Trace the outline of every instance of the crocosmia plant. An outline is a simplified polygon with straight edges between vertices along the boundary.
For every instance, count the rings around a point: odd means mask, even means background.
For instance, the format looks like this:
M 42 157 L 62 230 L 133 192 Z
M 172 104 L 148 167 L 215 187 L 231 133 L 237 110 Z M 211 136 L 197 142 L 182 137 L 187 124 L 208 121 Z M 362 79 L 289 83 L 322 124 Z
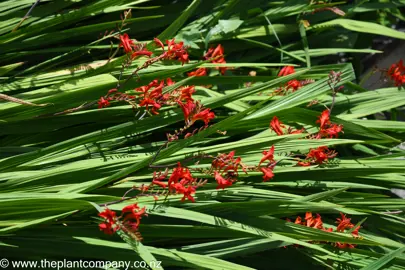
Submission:
M 29 262 L 30 268 L 127 269 L 396 269 L 405 269 L 405 163 L 404 140 L 405 72 L 403 47 L 405 18 L 405 1 L 370 0 L 366 1 L 241 1 L 183 0 L 135 1 L 123 0 L 77 1 L 4 1 L 0 3 L 0 204 L 0 268 L 21 268 L 18 263 Z

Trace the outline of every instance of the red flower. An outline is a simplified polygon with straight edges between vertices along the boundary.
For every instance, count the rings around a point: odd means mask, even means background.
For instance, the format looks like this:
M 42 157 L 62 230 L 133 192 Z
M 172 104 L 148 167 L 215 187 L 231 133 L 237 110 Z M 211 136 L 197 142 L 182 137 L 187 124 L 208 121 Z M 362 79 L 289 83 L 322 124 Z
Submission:
M 104 97 L 100 97 L 100 100 L 98 102 L 98 107 L 99 109 L 105 107 L 106 107 L 110 105 L 110 102 L 106 99 Z
M 106 234 L 110 235 L 114 234 L 114 232 L 119 228 L 117 227 L 113 227 L 112 224 L 108 223 L 100 223 L 99 226 L 100 231 L 101 231 Z
M 396 63 L 392 64 L 390 68 L 388 69 L 387 74 L 389 78 L 395 82 L 395 86 L 400 86 L 403 84 L 405 84 L 405 67 L 403 64 L 403 60 L 401 59 Z
M 321 219 L 321 217 L 318 213 L 314 218 L 311 212 L 307 212 L 305 216 L 305 220 L 303 223 L 301 218 L 299 217 L 295 220 L 295 224 L 298 224 L 314 228 L 319 229 L 326 232 L 333 232 L 333 228 L 328 228 L 328 229 L 323 227 L 323 223 Z M 341 212 L 342 219 L 337 219 L 339 224 L 337 230 L 336 228 L 336 232 L 338 232 L 342 233 L 347 228 L 352 228 L 354 225 L 350 223 L 350 219 L 346 218 Z M 346 243 L 342 243 L 336 242 L 338 243 L 332 243 L 335 247 L 340 248 L 354 248 L 355 246 L 356 245 Z M 352 232 L 353 236 L 358 236 L 358 228 L 356 228 L 356 232 Z M 291 222 L 288 218 L 286 222 Z M 341 226 L 339 229 L 339 225 Z
M 213 51 L 211 55 L 211 57 L 223 56 L 224 54 L 224 49 L 222 45 L 220 44 L 219 43 L 215 49 L 213 49 Z
M 160 103 L 159 105 L 155 100 L 148 98 L 144 98 L 139 104 L 140 107 L 145 106 L 147 111 L 148 109 L 149 111 L 149 106 L 152 106 L 152 108 L 151 112 L 154 114 L 158 114 L 157 109 L 158 111 L 161 107 Z
M 313 228 L 320 229 L 324 230 L 323 225 L 323 223 L 320 215 L 318 213 L 314 218 L 311 212 L 306 212 L 305 217 L 305 221 L 302 221 L 301 217 L 298 216 L 295 221 L 295 224 L 298 224 Z
M 166 188 L 167 186 L 167 184 L 158 180 L 154 180 L 153 179 L 152 184 L 159 186 L 163 188 Z
M 351 223 L 351 219 L 346 217 L 342 212 L 341 214 L 340 212 L 341 218 L 337 218 L 336 224 L 337 223 L 339 223 L 336 230 L 339 232 L 344 232 L 346 229 L 350 229 L 354 227 L 354 224 Z M 357 230 L 357 235 L 358 233 L 358 228 Z
M 292 66 L 286 66 L 282 68 L 278 74 L 278 77 L 285 76 L 295 73 L 294 67 Z
M 318 149 L 311 149 L 307 156 L 307 159 L 314 159 L 316 163 L 321 164 L 322 164 L 327 161 L 327 160 L 336 156 L 336 154 L 328 149 L 328 147 L 324 146 L 320 147 L 316 148 Z
M 271 168 L 265 167 L 261 167 L 260 170 L 264 174 L 263 177 L 263 182 L 265 182 L 273 178 L 274 176 L 274 174 Z
M 166 81 L 166 85 L 169 86 L 173 85 L 176 83 L 174 82 L 173 82 L 171 78 L 167 78 Z
M 149 57 L 152 55 L 152 52 L 145 50 L 140 50 L 142 51 L 137 51 L 133 53 L 132 52 L 131 58 L 133 59 L 139 56 L 143 56 L 141 55 Z
M 300 81 L 295 79 L 291 79 L 293 80 L 288 81 L 284 86 L 277 89 L 274 93 L 278 95 L 283 95 L 289 91 L 289 90 L 293 90 L 291 91 L 294 92 L 301 88 L 301 87 L 311 83 L 315 81 L 311 79 L 302 80 Z M 286 66 L 282 68 L 278 74 L 278 77 L 286 76 L 295 73 L 294 67 L 292 66 Z
M 174 38 L 171 40 L 166 40 L 166 44 L 168 45 L 168 50 L 166 53 L 166 58 L 171 59 L 175 59 L 179 60 L 183 64 L 188 62 L 189 60 L 189 56 L 186 49 L 183 44 L 185 44 L 182 42 L 176 43 Z
M 157 99 L 161 97 L 162 96 L 162 92 L 164 85 L 164 81 L 161 81 L 159 85 L 157 86 L 151 91 L 150 92 L 148 97 L 152 99 Z
M 324 228 L 323 227 L 323 223 L 321 219 L 321 217 L 318 213 L 316 218 L 313 217 L 311 212 L 307 212 L 305 218 L 306 222 L 306 226 L 309 227 L 320 229 Z
M 336 157 L 337 153 L 325 146 L 324 146 L 314 149 L 310 149 L 309 153 L 307 154 L 306 159 L 305 161 L 299 161 L 296 165 L 303 166 L 309 166 L 313 164 L 322 164 L 332 158 Z
M 315 138 L 321 139 L 319 138 L 326 137 L 333 138 L 333 137 L 337 138 L 339 133 L 343 131 L 343 127 L 342 125 L 338 125 L 330 122 L 330 112 L 328 109 L 323 111 L 316 122 L 320 124 L 320 129 L 317 137 Z
M 316 122 L 316 123 L 320 123 L 320 128 L 324 128 L 325 126 L 330 124 L 330 111 L 327 109 L 323 111 L 319 117 L 319 118 Z
M 192 113 L 196 107 L 196 104 L 190 100 L 185 103 L 185 104 L 179 101 L 178 102 L 183 112 L 186 123 L 189 119 Z
M 117 217 L 115 212 L 107 208 L 104 211 L 99 213 L 98 215 L 106 220 L 104 222 L 100 224 L 99 225 L 99 229 L 105 233 L 110 235 L 114 233 L 117 229 L 118 231 L 118 226 L 115 225 Z
M 198 68 L 197 70 L 190 72 L 187 74 L 189 77 L 194 76 L 206 76 L 207 74 L 207 69 L 205 68 Z
M 222 188 L 223 189 L 227 187 L 232 186 L 233 182 L 232 180 L 223 178 L 219 172 L 215 171 L 214 173 L 214 177 L 218 184 L 219 185 L 215 188 L 218 189 Z
M 189 86 L 181 89 L 181 91 L 180 100 L 189 101 L 194 101 L 191 95 L 195 93 L 195 87 L 193 86 Z
M 206 126 L 208 124 L 210 120 L 215 118 L 215 114 L 208 109 L 204 109 L 200 103 L 199 102 L 195 102 L 195 103 L 190 100 L 189 100 L 184 104 L 178 100 L 178 102 L 183 112 L 186 124 L 188 125 L 192 125 L 195 121 L 200 120 L 204 121 Z
M 123 47 L 126 54 L 132 51 L 132 46 L 134 46 L 134 45 L 133 41 L 129 38 L 128 34 L 125 33 L 124 35 L 120 35 L 119 38 L 121 42 L 120 41 L 119 47 Z
M 211 109 L 206 109 L 196 114 L 192 117 L 192 121 L 194 122 L 198 120 L 200 120 L 204 121 L 205 125 L 207 126 L 210 121 L 211 120 L 215 118 L 215 114 L 214 113 L 209 110 Z
M 302 220 L 300 216 L 298 216 L 295 221 L 294 223 L 297 224 L 301 224 L 302 222 Z
M 298 130 L 294 130 L 290 127 L 288 130 L 288 134 L 300 134 L 304 132 L 306 131 L 304 130 L 306 129 L 302 128 Z
M 147 85 L 142 86 L 135 89 L 138 92 L 140 92 L 144 94 L 144 97 L 147 97 L 148 93 L 148 92 L 152 87 L 156 87 L 159 86 L 159 82 L 159 81 L 155 79 L 155 80 L 152 81 Z M 161 85 L 162 83 L 162 82 L 160 83 Z
M 146 209 L 146 207 L 140 208 L 136 202 L 135 204 L 126 206 L 122 209 L 122 215 L 124 215 L 124 222 L 130 220 L 135 220 L 136 222 L 134 225 L 132 222 L 131 227 L 132 227 L 137 229 L 140 223 L 142 216 L 147 216 Z
M 168 181 L 169 188 L 170 187 L 174 184 L 179 182 L 179 180 L 183 179 L 190 183 L 194 180 L 189 169 L 185 168 L 181 166 L 180 162 L 178 162 L 178 167 L 173 169 L 172 175 L 170 177 Z
M 322 137 L 326 137 L 333 138 L 333 137 L 338 138 L 338 134 L 343 131 L 343 125 L 331 124 L 329 128 L 319 130 Z
M 337 242 L 335 245 L 336 247 L 340 249 L 351 248 L 355 248 L 355 245 L 352 244 L 344 243 Z
M 113 211 L 107 208 L 104 211 L 99 213 L 98 216 L 102 217 L 103 218 L 108 222 L 110 223 L 114 223 L 116 218 L 116 213 Z
M 282 123 L 283 122 L 280 122 L 277 116 L 274 116 L 270 123 L 270 128 L 279 135 L 279 136 L 284 134 L 282 128 L 286 128 L 285 127 Z
M 320 147 L 316 149 L 312 149 L 307 156 L 307 158 L 314 158 L 316 161 L 316 163 L 321 164 L 326 161 L 327 161 L 328 157 L 326 153 L 323 151 L 325 151 L 323 147 Z
M 296 164 L 299 166 L 311 166 L 312 165 L 311 162 L 301 161 L 300 161 Z
M 224 49 L 222 45 L 220 44 L 218 44 L 216 48 L 211 47 L 204 56 L 205 59 L 216 58 L 210 61 L 212 62 L 213 63 L 225 64 L 226 62 L 224 58 Z M 215 69 L 219 69 L 222 75 L 224 75 L 226 70 L 229 68 L 223 67 L 218 67 Z
M 270 151 L 263 151 L 263 156 L 259 163 L 259 167 L 261 164 L 261 163 L 267 160 L 270 162 L 274 162 L 274 145 L 268 150 Z
M 194 196 L 193 198 L 192 195 L 193 194 L 195 193 L 195 188 L 191 186 L 188 186 L 188 187 L 184 189 L 185 190 L 181 192 L 183 195 L 183 199 L 182 197 L 181 201 L 185 201 L 186 199 L 190 201 L 195 202 Z
M 361 227 L 362 226 L 357 226 L 351 233 L 353 236 L 358 237 L 359 237 L 359 230 Z
M 292 89 L 293 91 L 291 92 L 294 92 L 300 88 L 301 88 L 301 84 L 298 80 L 294 79 L 295 80 L 291 80 L 288 82 L 287 83 L 286 89 L 288 90 Z
M 154 41 L 157 46 L 160 46 L 164 51 L 164 46 L 162 42 L 162 40 L 161 42 L 158 38 L 154 38 Z
M 212 168 L 213 168 L 219 172 L 222 170 L 224 174 L 225 173 L 231 172 L 236 174 L 236 177 L 238 174 L 238 169 L 241 165 L 243 172 L 247 173 L 245 165 L 241 162 L 241 158 L 239 157 L 235 159 L 234 156 L 236 151 L 232 151 L 228 154 L 220 154 L 213 160 L 212 164 Z
M 182 197 L 181 201 L 187 200 L 186 199 L 190 201 L 195 202 L 195 200 L 192 196 L 193 193 L 195 193 L 195 188 L 191 186 L 185 187 L 184 186 L 184 185 L 180 183 L 177 183 L 172 186 L 176 191 L 176 193 L 181 194 L 183 194 L 183 199 Z

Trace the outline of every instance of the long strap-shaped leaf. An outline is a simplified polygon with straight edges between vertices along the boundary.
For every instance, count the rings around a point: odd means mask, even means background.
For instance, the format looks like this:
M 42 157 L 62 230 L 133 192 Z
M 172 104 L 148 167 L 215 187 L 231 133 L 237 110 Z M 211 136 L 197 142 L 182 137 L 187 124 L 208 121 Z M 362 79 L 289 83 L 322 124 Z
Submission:
M 367 266 L 362 268 L 362 270 L 376 270 L 380 269 L 398 256 L 405 251 L 405 246 L 401 248 L 400 248 L 389 253 L 375 261 Z
M 167 28 L 157 37 L 160 39 L 167 39 L 173 37 L 176 33 L 183 25 L 196 9 L 198 6 L 202 1 L 200 0 L 194 0 L 182 14 L 181 16 L 180 16 Z

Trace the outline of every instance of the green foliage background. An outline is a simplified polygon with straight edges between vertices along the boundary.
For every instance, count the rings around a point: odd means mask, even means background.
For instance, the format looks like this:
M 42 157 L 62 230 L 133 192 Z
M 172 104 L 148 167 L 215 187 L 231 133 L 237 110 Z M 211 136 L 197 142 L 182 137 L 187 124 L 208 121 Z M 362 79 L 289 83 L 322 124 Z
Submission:
M 276 269 L 311 268 L 354 269 L 405 268 L 404 241 L 405 201 L 392 195 L 390 188 L 405 188 L 405 168 L 404 151 L 396 146 L 404 140 L 405 123 L 396 120 L 405 102 L 405 92 L 393 86 L 368 92 L 357 83 L 363 68 L 360 60 L 366 53 L 381 53 L 370 48 L 375 34 L 405 40 L 405 33 L 394 30 L 390 25 L 403 20 L 405 1 L 325 1 L 312 4 L 308 1 L 210 0 L 179 1 L 157 0 L 42 1 L 16 31 L 12 31 L 34 2 L 26 0 L 0 2 L 0 93 L 47 106 L 28 106 L 5 101 L 0 104 L 0 257 L 17 259 L 92 260 L 161 260 L 165 269 Z M 134 201 L 147 208 L 149 216 L 142 219 L 140 231 L 144 239 L 141 244 L 125 237 L 103 235 L 97 228 L 97 210 L 93 205 L 117 200 L 134 185 L 149 184 L 153 171 L 147 167 L 166 138 L 165 134 L 184 125 L 180 109 L 168 108 L 156 116 L 145 116 L 123 103 L 99 110 L 95 106 L 87 110 L 56 116 L 52 114 L 98 99 L 117 84 L 124 55 L 119 55 L 107 62 L 114 34 L 121 13 L 132 8 L 132 15 L 123 31 L 139 41 L 150 43 L 154 37 L 182 39 L 190 46 L 191 63 L 182 66 L 177 63 L 159 63 L 139 73 L 139 80 L 133 79 L 124 87 L 127 92 L 154 79 L 172 78 L 182 82 L 185 73 L 199 66 L 216 66 L 198 61 L 210 45 L 221 43 L 224 47 L 228 67 L 236 67 L 222 76 L 212 72 L 210 76 L 194 78 L 181 83 L 199 85 L 195 97 L 218 114 L 214 125 L 190 138 L 173 142 L 159 154 L 155 164 L 173 163 L 199 151 L 212 154 L 234 150 L 248 164 L 256 164 L 264 150 L 275 144 L 276 159 L 291 151 L 307 152 L 311 148 L 324 145 L 334 146 L 340 154 L 334 164 L 326 167 L 293 167 L 294 161 L 286 161 L 275 169 L 275 178 L 263 184 L 261 174 L 241 175 L 237 184 L 223 191 L 216 190 L 213 179 L 196 193 L 196 203 L 182 203 L 179 196 L 170 196 L 165 204 L 148 196 L 112 205 L 110 209 L 117 210 Z M 330 70 L 342 72 L 344 91 L 337 96 L 332 121 L 344 125 L 344 135 L 338 139 L 306 140 L 297 135 L 277 136 L 269 130 L 269 122 L 275 114 L 286 124 L 315 131 L 317 115 L 333 101 L 327 82 Z M 362 221 L 361 240 L 347 235 L 325 232 L 285 222 L 285 218 L 302 215 L 307 211 L 322 214 L 326 227 L 333 227 L 339 212 L 347 213 L 355 224 Z M 270 98 L 269 93 L 293 78 L 317 80 L 291 95 Z M 310 241 L 344 242 L 357 244 L 357 249 L 335 250 L 329 245 L 316 245 Z M 298 72 L 287 77 L 276 77 L 278 69 L 287 64 L 294 64 Z M 347 14 L 341 17 L 330 11 L 312 13 L 316 8 L 337 6 Z M 139 58 L 123 75 L 123 79 L 145 59 Z M 344 53 L 349 62 L 337 64 L 339 53 Z M 380 114 L 385 111 L 391 112 L 392 119 L 383 119 Z M 304 28 L 301 20 L 308 20 L 311 26 Z M 191 166 L 209 167 L 203 160 L 199 165 L 187 164 Z M 305 106 L 315 98 L 319 105 Z M 250 70 L 256 70 L 257 76 L 247 76 Z M 226 135 L 219 135 L 216 130 L 227 131 Z M 202 85 L 214 85 L 210 90 Z M 297 243 L 303 248 L 292 248 Z

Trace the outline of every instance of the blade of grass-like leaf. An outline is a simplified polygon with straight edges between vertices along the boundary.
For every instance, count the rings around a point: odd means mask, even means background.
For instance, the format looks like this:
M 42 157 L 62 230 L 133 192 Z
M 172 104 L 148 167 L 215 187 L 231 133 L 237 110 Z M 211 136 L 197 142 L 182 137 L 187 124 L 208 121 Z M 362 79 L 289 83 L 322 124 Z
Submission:
M 327 191 L 319 193 L 313 194 L 297 199 L 297 201 L 310 202 L 317 202 L 332 197 L 341 193 L 350 188 L 348 187 L 344 187 L 346 188 L 343 188 Z
M 168 39 L 175 36 L 176 32 L 180 29 L 187 20 L 194 12 L 202 1 L 203 0 L 193 0 L 193 1 L 181 15 L 167 28 L 158 36 L 158 38 L 164 40 L 164 39 Z
M 398 256 L 402 254 L 405 250 L 405 247 L 402 247 L 385 255 L 367 266 L 362 268 L 362 270 L 377 270 L 382 268 L 383 267 Z
M 309 52 L 309 48 L 308 41 L 307 39 L 305 26 L 303 21 L 300 21 L 299 24 L 299 31 L 302 41 L 305 53 L 306 60 L 307 66 L 307 68 L 311 68 L 311 61 Z
M 141 258 L 145 261 L 152 270 L 158 269 L 163 270 L 163 267 L 159 264 L 157 264 L 158 260 L 154 257 L 148 249 L 148 248 L 143 245 L 140 241 L 137 241 L 133 239 L 127 234 L 120 229 L 117 232 L 117 233 Z
M 370 22 L 353 20 L 349 19 L 337 19 L 333 20 L 314 25 L 309 27 L 309 29 L 321 29 L 327 27 L 334 27 L 337 25 L 345 28 L 349 30 L 354 31 L 371 34 L 378 35 L 382 35 L 391 37 L 399 39 L 405 39 L 405 33 L 401 32 L 385 26 L 375 23 Z
M 77 210 L 73 210 L 62 214 L 56 215 L 51 216 L 39 219 L 36 219 L 32 221 L 26 222 L 12 226 L 0 229 L 0 235 L 4 235 L 21 229 L 25 229 L 34 226 L 52 221 L 58 219 L 64 218 L 76 212 L 77 212 Z
M 304 63 L 306 63 L 306 59 L 303 58 L 292 53 L 282 49 L 283 48 L 278 48 L 273 46 L 269 44 L 246 38 L 240 38 L 238 39 L 243 40 L 249 43 L 257 45 L 261 47 L 279 51 L 280 52 L 283 54 L 290 56 L 290 57 L 295 59 Z
M 17 68 L 23 64 L 24 64 L 23 62 L 19 62 L 19 63 L 10 64 L 5 66 L 1 66 L 0 69 L 0 76 L 2 76 L 8 73 L 16 68 Z

